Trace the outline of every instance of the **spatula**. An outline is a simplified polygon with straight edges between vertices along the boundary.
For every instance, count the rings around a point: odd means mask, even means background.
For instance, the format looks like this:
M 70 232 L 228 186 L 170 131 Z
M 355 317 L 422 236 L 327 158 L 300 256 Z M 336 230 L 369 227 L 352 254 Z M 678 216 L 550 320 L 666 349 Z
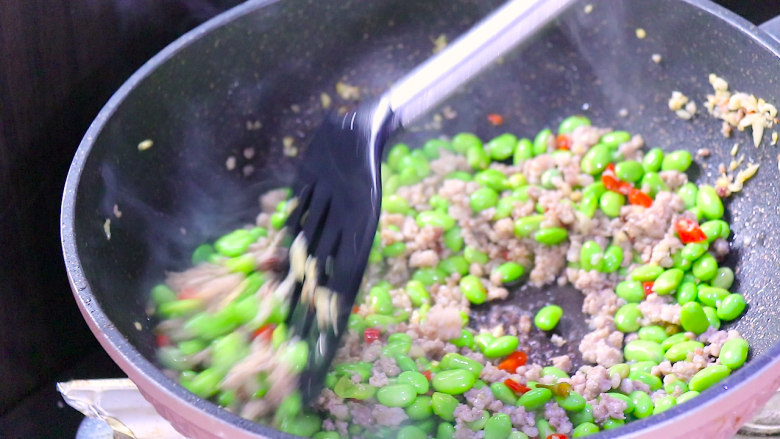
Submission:
M 288 285 L 293 282 L 288 323 L 291 336 L 306 340 L 310 349 L 307 366 L 300 379 L 300 389 L 305 400 L 317 396 L 346 324 L 361 282 L 378 223 L 381 203 L 380 163 L 385 142 L 394 133 L 408 126 L 420 116 L 440 103 L 457 88 L 467 82 L 480 71 L 545 25 L 575 0 L 510 0 L 441 52 L 405 76 L 376 101 L 365 103 L 355 111 L 342 115 L 330 114 L 316 132 L 302 160 L 294 189 L 296 205 L 285 225 L 294 242 L 290 247 Z

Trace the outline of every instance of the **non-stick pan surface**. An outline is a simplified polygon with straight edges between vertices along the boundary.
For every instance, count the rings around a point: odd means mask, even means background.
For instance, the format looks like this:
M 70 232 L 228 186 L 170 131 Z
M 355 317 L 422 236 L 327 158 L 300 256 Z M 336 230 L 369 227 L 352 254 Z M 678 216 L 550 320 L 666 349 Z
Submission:
M 285 0 L 248 2 L 189 33 L 146 64 L 112 98 L 89 129 L 72 164 L 63 199 L 62 232 L 65 260 L 79 307 L 103 346 L 165 415 L 192 437 L 280 437 L 284 435 L 230 414 L 188 393 L 154 367 L 154 323 L 145 313 L 149 288 L 164 277 L 165 270 L 184 269 L 194 247 L 250 220 L 256 213 L 258 196 L 266 189 L 288 183 L 297 158 L 283 154 L 285 142 L 303 150 L 311 130 L 323 116 L 322 93 L 326 93 L 335 107 L 356 104 L 337 95 L 336 83 L 360 86 L 361 98 L 377 95 L 401 75 L 431 55 L 437 37 L 454 38 L 497 5 L 498 1 L 326 1 Z M 699 181 L 715 182 L 718 163 L 729 163 L 732 144 L 739 143 L 746 162 L 762 163 L 759 172 L 728 205 L 733 234 L 731 260 L 739 280 L 735 287 L 749 301 L 748 313 L 733 326 L 752 343 L 751 361 L 722 384 L 692 402 L 613 432 L 604 433 L 604 438 L 632 432 L 658 434 L 674 424 L 679 432 L 694 431 L 689 420 L 745 389 L 753 389 L 760 375 L 767 393 L 779 385 L 780 339 L 776 278 L 780 277 L 778 223 L 778 150 L 773 146 L 753 147 L 748 133 L 737 133 L 729 140 L 720 135 L 720 122 L 702 113 L 690 122 L 678 119 L 666 106 L 672 90 L 680 90 L 701 104 L 711 89 L 706 77 L 713 72 L 727 79 L 733 90 L 746 91 L 780 104 L 780 44 L 744 20 L 704 0 L 638 2 L 626 0 L 601 0 L 573 6 L 562 18 L 447 102 L 449 117 L 429 118 L 397 139 L 418 146 L 426 138 L 469 130 L 486 139 L 506 131 L 529 137 L 543 126 L 554 126 L 567 115 L 581 112 L 598 124 L 641 133 L 649 146 L 686 149 L 711 148 L 712 157 L 696 160 L 694 173 Z M 505 125 L 495 128 L 484 121 L 488 113 L 503 114 Z M 566 301 L 567 316 L 578 316 L 581 299 Z M 546 292 L 559 300 L 580 294 L 571 289 Z M 148 138 L 154 144 L 142 152 L 137 145 Z M 637 28 L 645 29 L 646 38 L 636 38 Z M 733 417 L 721 421 L 733 431 Z M 661 63 L 651 61 L 652 54 L 661 54 Z M 579 332 L 565 334 L 576 342 Z

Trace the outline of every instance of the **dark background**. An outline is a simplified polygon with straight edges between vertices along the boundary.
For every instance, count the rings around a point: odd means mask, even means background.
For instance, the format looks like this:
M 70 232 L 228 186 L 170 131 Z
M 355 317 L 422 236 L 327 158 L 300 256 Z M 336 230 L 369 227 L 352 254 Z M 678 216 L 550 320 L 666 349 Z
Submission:
M 121 376 L 120 372 L 98 345 L 79 314 L 68 285 L 61 256 L 58 219 L 61 194 L 69 163 L 84 132 L 103 104 L 133 71 L 172 40 L 201 22 L 241 2 L 237 0 L 1 0 L 0 5 L 0 438 L 74 437 L 81 415 L 62 403 L 53 384 L 67 379 Z M 721 4 L 758 24 L 780 13 L 780 0 L 719 0 Z

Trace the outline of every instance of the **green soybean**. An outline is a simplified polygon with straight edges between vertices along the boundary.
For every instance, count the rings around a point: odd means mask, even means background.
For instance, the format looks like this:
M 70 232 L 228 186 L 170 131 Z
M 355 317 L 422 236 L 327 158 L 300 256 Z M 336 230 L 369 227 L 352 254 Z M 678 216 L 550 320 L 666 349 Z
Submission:
M 677 293 L 677 301 L 680 305 L 696 300 L 698 296 L 698 287 L 695 282 L 682 282 Z
M 469 371 L 473 375 L 475 379 L 478 379 L 483 368 L 482 364 L 472 359 L 456 353 L 449 353 L 444 355 L 439 364 L 442 370 L 449 370 L 460 369 Z
M 446 421 L 453 421 L 454 418 L 453 414 L 459 403 L 455 397 L 447 393 L 435 391 L 431 396 L 431 406 L 434 413 Z
M 666 295 L 676 290 L 682 280 L 684 273 L 681 269 L 672 268 L 665 271 L 655 279 L 653 286 L 653 291 L 660 295 Z
M 580 267 L 584 270 L 588 271 L 594 269 L 598 270 L 603 267 L 603 254 L 602 249 L 596 241 L 590 240 L 583 243 L 580 250 Z
M 551 390 L 544 388 L 536 388 L 530 390 L 522 395 L 518 400 L 518 406 L 521 406 L 530 411 L 536 410 L 542 407 L 551 399 L 553 395 Z
M 590 436 L 596 434 L 600 431 L 599 427 L 595 424 L 591 422 L 584 422 L 573 429 L 572 434 L 572 438 L 577 438 Z
M 493 272 L 499 274 L 502 283 L 510 283 L 515 281 L 523 275 L 524 271 L 524 267 L 516 262 L 506 262 L 499 266 Z
M 407 144 L 400 143 L 393 146 L 389 151 L 387 157 L 386 162 L 391 169 L 395 171 L 400 171 L 400 166 L 401 160 L 405 157 L 410 155 L 410 150 Z
M 582 171 L 591 175 L 595 175 L 601 172 L 605 169 L 612 159 L 610 147 L 602 143 L 599 143 L 588 150 L 583 157 L 580 164 Z
M 666 359 L 670 360 L 672 362 L 682 361 L 687 358 L 688 354 L 693 353 L 696 349 L 704 347 L 703 343 L 696 341 L 683 341 L 685 342 L 678 343 L 672 346 L 668 349 L 664 355 Z
M 641 324 L 642 314 L 637 304 L 635 303 L 630 303 L 625 305 L 624 305 L 618 309 L 614 316 L 614 322 L 617 329 L 625 333 L 635 332 L 640 328 Z
M 686 210 L 696 206 L 696 200 L 698 192 L 698 187 L 693 182 L 689 182 L 684 184 L 679 188 L 677 193 L 682 199 L 685 205 Z
M 540 180 L 541 182 L 541 186 L 546 189 L 555 189 L 555 180 L 561 178 L 563 174 L 558 169 L 552 168 L 545 171 L 542 175 Z
M 706 253 L 697 260 L 693 262 L 692 268 L 692 272 L 700 281 L 707 281 L 713 279 L 717 274 L 718 265 L 716 260 L 710 253 Z
M 653 414 L 654 404 L 651 398 L 647 393 L 643 391 L 638 390 L 631 393 L 630 396 L 632 402 L 634 406 L 634 410 L 633 415 L 640 419 L 645 418 Z
M 387 258 L 391 258 L 400 256 L 406 251 L 406 246 L 404 242 L 399 241 L 389 245 L 385 246 L 382 250 L 382 255 Z
M 658 192 L 664 191 L 668 191 L 668 188 L 662 178 L 655 172 L 646 172 L 642 178 L 640 185 L 642 191 L 654 198 Z
M 594 422 L 593 409 L 592 405 L 586 403 L 584 408 L 581 411 L 569 413 L 569 417 L 572 424 L 576 426 L 586 422 Z
M 719 305 L 729 294 L 728 290 L 720 288 L 712 287 L 704 285 L 701 285 L 698 290 L 698 299 L 701 304 L 715 307 Z
M 717 271 L 716 276 L 711 281 L 711 286 L 721 288 L 728 289 L 732 286 L 734 279 L 734 274 L 732 269 L 728 267 L 719 267 Z
M 662 386 L 662 382 L 660 378 L 647 372 L 637 371 L 632 371 L 629 375 L 629 379 L 634 380 L 640 381 L 648 385 L 651 391 L 659 390 Z
M 447 422 L 443 422 L 438 425 L 436 439 L 452 439 L 455 433 L 455 429 L 453 425 Z
M 512 422 L 508 414 L 504 413 L 495 413 L 486 421 L 484 428 L 484 439 L 507 439 L 512 430 Z
M 412 276 L 412 280 L 417 280 L 421 282 L 426 286 L 430 286 L 436 284 L 443 283 L 448 276 L 446 272 L 437 268 L 423 267 L 414 272 Z
M 666 155 L 662 162 L 661 170 L 666 171 L 675 170 L 673 171 L 685 172 L 690 166 L 692 162 L 692 157 L 691 153 L 685 150 L 677 150 Z
M 661 343 L 668 338 L 668 337 L 663 327 L 656 325 L 652 325 L 643 327 L 638 330 L 638 335 L 639 339 L 644 340 L 653 341 L 660 344 Z
M 529 159 L 533 157 L 534 153 L 533 148 L 533 144 L 530 140 L 526 138 L 521 138 L 516 146 L 515 151 L 513 155 L 513 164 L 516 165 L 520 164 Z
M 666 393 L 671 395 L 674 394 L 680 395 L 688 391 L 687 383 L 677 378 L 673 375 L 670 376 L 674 379 L 669 382 L 664 384 L 664 389 Z
M 650 360 L 642 360 L 644 361 L 639 361 L 632 363 L 629 367 L 629 373 L 637 371 L 646 373 L 650 374 L 653 367 L 657 366 L 657 362 Z
M 388 290 L 378 286 L 374 286 L 369 291 L 369 304 L 374 312 L 381 314 L 391 314 L 394 310 L 391 296 Z M 419 284 L 423 285 L 416 281 L 411 281 Z
M 482 146 L 470 146 L 466 152 L 466 156 L 467 162 L 470 167 L 474 169 L 486 169 L 490 164 L 491 159 L 487 152 L 483 148 Z
M 499 161 L 507 159 L 513 155 L 519 139 L 514 135 L 510 133 L 504 133 L 490 140 L 485 146 L 494 160 L 499 160 Z
M 454 252 L 459 252 L 463 248 L 464 242 L 461 233 L 461 227 L 454 227 L 444 233 L 444 238 L 443 238 L 445 246 Z
M 402 214 L 406 214 L 409 210 L 409 205 L 407 200 L 399 195 L 392 194 L 382 198 L 382 209 L 390 213 Z
M 659 364 L 664 358 L 663 350 L 660 344 L 656 342 L 647 340 L 641 340 L 637 339 L 628 343 L 624 347 L 624 356 L 627 361 L 653 361 Z
M 662 166 L 664 157 L 664 153 L 662 149 L 658 148 L 651 148 L 645 155 L 642 162 L 645 172 L 656 172 L 660 170 Z
M 542 437 L 546 438 L 551 435 L 555 433 L 555 431 L 547 420 L 542 417 L 538 417 L 536 421 L 536 426 L 538 430 L 540 438 Z
M 461 275 L 461 276 L 465 275 L 469 272 L 470 264 L 464 256 L 457 255 L 441 260 L 437 267 L 449 274 L 457 273 Z
M 635 408 L 633 402 L 630 397 L 620 393 L 614 392 L 609 392 L 605 394 L 613 399 L 617 399 L 623 401 L 626 405 L 623 411 L 625 414 L 629 414 L 633 412 Z
M 706 243 L 687 243 L 681 252 L 681 256 L 686 259 L 690 261 L 696 261 L 700 257 L 706 253 L 708 246 Z
M 397 384 L 409 384 L 416 390 L 417 394 L 421 395 L 427 393 L 429 389 L 429 383 L 427 378 L 422 374 L 416 371 L 405 371 L 398 375 L 397 380 Z
M 495 382 L 490 385 L 490 387 L 493 395 L 495 399 L 499 400 L 506 405 L 510 405 L 514 406 L 517 402 L 517 398 L 514 393 L 507 385 L 502 382 Z
M 693 375 L 689 382 L 689 387 L 691 390 L 701 392 L 707 389 L 726 377 L 730 374 L 730 369 L 724 365 L 710 365 Z
M 529 237 L 533 233 L 539 229 L 541 223 L 544 219 L 544 215 L 533 215 L 529 216 L 523 217 L 515 221 L 514 228 L 514 232 L 517 237 Z
M 674 396 L 670 395 L 666 395 L 655 400 L 655 407 L 652 414 L 658 414 L 670 409 L 675 406 L 676 406 L 677 402 Z
M 432 382 L 435 391 L 453 395 L 462 394 L 474 386 L 475 380 L 474 376 L 469 370 L 459 369 L 441 371 L 434 375 Z
M 468 275 L 460 279 L 459 285 L 462 293 L 471 303 L 477 305 L 484 303 L 487 297 L 487 292 L 479 277 Z
M 516 350 L 519 343 L 519 341 L 517 337 L 510 335 L 503 335 L 505 336 L 498 337 L 491 341 L 482 351 L 485 356 L 489 358 L 495 358 L 507 356 Z
M 657 265 L 652 264 L 648 264 L 637 267 L 632 271 L 630 275 L 632 280 L 641 282 L 650 281 L 654 281 L 664 272 L 663 268 Z
M 611 378 L 613 375 L 617 375 L 622 379 L 620 380 L 627 378 L 630 372 L 630 368 L 628 364 L 623 363 L 619 363 L 612 366 L 608 369 L 608 373 Z
M 721 321 L 717 314 L 717 310 L 710 306 L 702 306 L 710 326 L 716 329 L 719 329 L 721 325 Z
M 603 262 L 603 266 L 602 268 L 604 272 L 609 273 L 614 272 L 618 270 L 622 264 L 623 260 L 623 249 L 616 245 L 611 245 L 607 247 L 604 253 Z
M 533 142 L 533 150 L 534 156 L 542 155 L 542 154 L 546 153 L 553 140 L 553 135 L 551 129 L 543 129 L 538 133 Z
M 616 295 L 629 303 L 640 303 L 645 297 L 644 289 L 640 281 L 633 280 L 620 281 L 616 287 Z
M 599 142 L 606 145 L 610 147 L 616 147 L 624 143 L 628 142 L 631 138 L 631 134 L 627 131 L 617 130 L 608 133 L 602 136 Z
M 605 215 L 611 218 L 619 216 L 621 207 L 625 204 L 626 200 L 624 195 L 613 191 L 606 191 L 599 199 L 599 207 Z
M 573 115 L 564 119 L 560 124 L 558 128 L 558 134 L 569 134 L 573 132 L 576 128 L 583 126 L 591 126 L 591 120 L 585 116 L 579 115 Z
M 466 329 L 462 329 L 460 337 L 450 340 L 451 343 L 458 347 L 468 347 L 473 350 L 475 346 L 475 337 L 470 331 Z
M 412 404 L 417 396 L 417 392 L 413 386 L 409 384 L 392 384 L 378 389 L 376 393 L 376 398 L 378 402 L 388 407 L 407 407 Z
M 465 154 L 468 149 L 472 147 L 478 147 L 482 148 L 482 141 L 475 135 L 471 133 L 464 132 L 455 135 L 452 139 L 451 143 L 454 150 L 455 151 L 461 154 Z
M 557 305 L 547 305 L 539 310 L 534 317 L 534 323 L 536 327 L 544 331 L 549 331 L 553 330 L 560 320 L 563 314 L 563 309 Z
M 561 379 L 566 379 L 570 378 L 568 374 L 561 369 L 553 366 L 547 366 L 542 369 L 542 377 L 548 376 L 552 376 Z
M 543 228 L 537 231 L 534 235 L 534 239 L 538 242 L 542 244 L 550 246 L 559 244 L 567 239 L 568 233 L 566 229 L 561 227 L 549 227 L 547 228 Z
M 441 211 L 431 210 L 433 211 L 426 211 L 418 213 L 416 220 L 418 226 L 423 227 L 427 226 L 440 227 L 445 232 L 451 229 L 455 226 L 455 220 L 446 213 Z
M 483 265 L 489 261 L 489 256 L 485 253 L 473 247 L 467 247 L 464 251 L 464 256 L 469 263 L 475 263 Z
M 697 302 L 689 302 L 682 305 L 680 313 L 680 321 L 684 330 L 692 332 L 698 335 L 704 332 L 710 326 L 706 315 L 700 304 Z
M 747 341 L 741 338 L 734 338 L 725 342 L 721 348 L 719 357 L 721 364 L 733 370 L 742 366 L 747 359 L 749 351 L 749 345 Z
M 501 191 L 505 190 L 509 187 L 507 175 L 496 169 L 487 169 L 476 174 L 474 178 L 477 182 L 496 191 Z
M 691 391 L 689 390 L 677 398 L 677 404 L 681 404 L 699 395 L 701 393 L 697 391 Z
M 414 306 L 419 307 L 426 303 L 430 303 L 431 299 L 429 294 L 423 283 L 417 280 L 411 280 L 407 282 L 405 290 L 411 301 Z M 392 307 L 392 301 L 391 304 Z
M 427 439 L 427 433 L 420 428 L 414 425 L 406 425 L 399 430 L 396 437 L 398 439 Z
M 571 412 L 576 412 L 584 409 L 586 402 L 585 398 L 578 393 L 573 391 L 572 391 L 565 397 L 556 396 L 555 398 L 558 405 L 565 410 Z
M 638 162 L 632 160 L 629 160 L 618 163 L 615 167 L 615 171 L 616 175 L 619 179 L 623 181 L 627 181 L 633 183 L 639 181 L 642 177 L 644 173 L 642 165 Z
M 729 321 L 734 320 L 742 314 L 746 307 L 745 297 L 740 294 L 734 293 L 725 297 L 717 306 L 717 315 L 719 319 Z
M 665 351 L 671 348 L 673 345 L 690 340 L 685 332 L 681 332 L 670 336 L 665 340 L 661 344 L 663 350 Z
M 714 220 L 722 218 L 724 211 L 724 207 L 721 199 L 718 195 L 714 187 L 707 185 L 700 185 L 697 195 L 697 206 L 701 211 L 704 217 L 709 220 Z

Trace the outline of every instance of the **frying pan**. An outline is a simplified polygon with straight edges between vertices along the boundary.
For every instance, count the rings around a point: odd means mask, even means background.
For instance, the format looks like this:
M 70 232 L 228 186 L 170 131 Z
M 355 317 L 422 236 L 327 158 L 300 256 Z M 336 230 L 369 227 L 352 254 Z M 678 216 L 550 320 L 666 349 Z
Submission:
M 184 390 L 155 366 L 154 322 L 145 312 L 149 288 L 162 279 L 166 270 L 184 270 L 193 248 L 253 219 L 261 192 L 290 182 L 297 158 L 289 152 L 304 149 L 311 131 L 324 115 L 323 92 L 335 107 L 355 104 L 335 94 L 335 83 L 360 86 L 362 97 L 376 96 L 392 82 L 431 54 L 434 39 L 441 35 L 453 39 L 498 5 L 497 0 L 422 0 L 256 1 L 245 3 L 186 34 L 148 62 L 117 91 L 91 125 L 75 155 L 65 187 L 61 221 L 64 258 L 75 298 L 90 328 L 106 350 L 165 418 L 188 437 L 277 438 L 288 436 L 230 414 Z M 651 147 L 713 150 L 709 158 L 697 160 L 693 173 L 697 181 L 715 182 L 718 163 L 729 163 L 732 144 L 738 142 L 747 162 L 761 163 L 759 173 L 727 204 L 733 235 L 730 263 L 738 275 L 734 289 L 746 296 L 750 308 L 733 326 L 749 340 L 753 352 L 747 364 L 713 389 L 662 414 L 602 434 L 598 437 L 728 437 L 780 387 L 780 341 L 777 279 L 780 275 L 778 220 L 777 150 L 766 137 L 762 148 L 753 148 L 748 132 L 726 139 L 720 133 L 720 122 L 702 113 L 691 121 L 679 120 L 666 106 L 672 90 L 680 90 L 700 103 L 711 90 L 707 77 L 714 72 L 728 80 L 733 90 L 746 91 L 780 104 L 780 44 L 768 34 L 726 10 L 705 0 L 598 0 L 589 13 L 580 2 L 530 42 L 508 56 L 446 102 L 448 117 L 426 120 L 396 139 L 415 145 L 443 133 L 450 135 L 467 130 L 488 139 L 507 130 L 526 137 L 572 113 L 586 114 L 597 125 L 626 129 L 643 135 Z M 547 295 L 564 304 L 572 330 L 565 334 L 576 345 L 580 298 L 574 290 L 554 289 L 527 293 Z M 502 114 L 506 124 L 497 128 L 484 122 L 488 112 Z M 152 147 L 141 151 L 138 144 L 151 139 Z M 637 27 L 646 30 L 646 38 L 636 38 Z M 651 61 L 652 54 L 661 54 L 661 63 Z

